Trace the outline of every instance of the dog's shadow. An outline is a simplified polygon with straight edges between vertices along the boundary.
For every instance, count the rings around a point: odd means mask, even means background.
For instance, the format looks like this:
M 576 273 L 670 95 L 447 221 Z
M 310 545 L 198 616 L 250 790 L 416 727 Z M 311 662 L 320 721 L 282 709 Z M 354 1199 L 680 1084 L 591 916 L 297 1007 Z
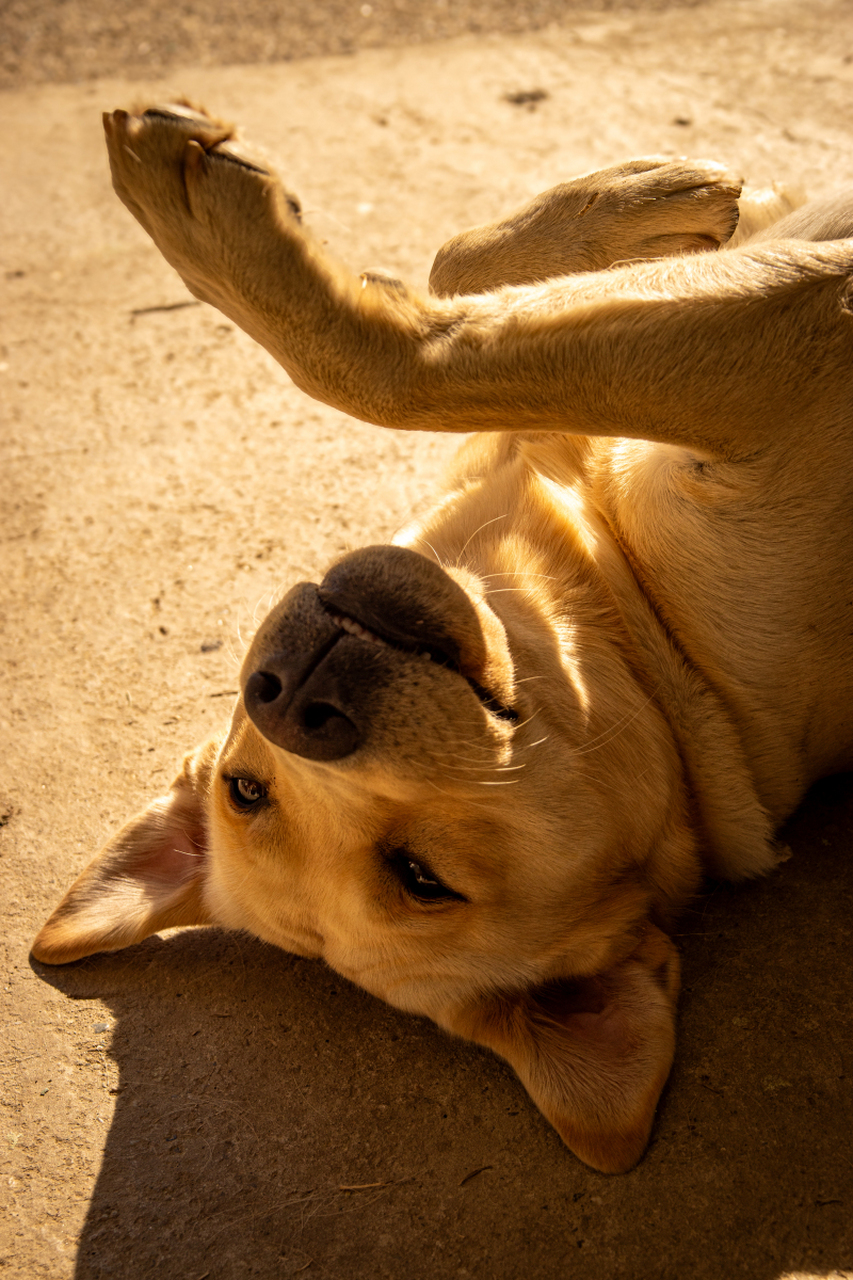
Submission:
M 771 878 L 745 887 L 715 886 L 687 917 L 681 935 L 685 984 L 678 1055 L 648 1156 L 632 1174 L 610 1179 L 582 1167 L 559 1143 L 504 1064 L 473 1046 L 449 1039 L 425 1021 L 395 1013 L 320 966 L 285 955 L 252 940 L 200 928 L 149 940 L 132 950 L 57 969 L 34 965 L 38 973 L 72 998 L 102 998 L 115 1015 L 110 1050 L 119 1067 L 115 1115 L 80 1246 L 77 1280 L 110 1276 L 217 1277 L 305 1274 L 331 1277 L 568 1276 L 601 1280 L 719 1276 L 774 1280 L 787 1270 L 823 1275 L 853 1265 L 853 1049 L 851 1045 L 853 890 L 853 777 L 816 788 L 785 834 L 795 855 Z

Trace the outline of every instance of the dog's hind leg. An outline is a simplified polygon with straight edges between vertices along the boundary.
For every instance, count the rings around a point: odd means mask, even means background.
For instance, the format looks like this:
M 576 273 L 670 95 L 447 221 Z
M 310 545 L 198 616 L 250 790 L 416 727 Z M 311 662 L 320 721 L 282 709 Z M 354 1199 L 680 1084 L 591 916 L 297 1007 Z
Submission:
M 775 183 L 772 187 L 744 191 L 739 200 L 739 219 L 737 229 L 725 246 L 726 250 L 736 248 L 757 235 L 771 229 L 770 234 L 774 236 L 782 234 L 775 229 L 781 220 L 805 203 L 805 194 L 798 189 Z
M 853 190 L 848 188 L 828 197 L 817 199 L 806 204 L 788 202 L 787 207 L 780 203 L 780 214 L 776 221 L 769 221 L 757 228 L 750 243 L 780 238 L 798 239 L 819 242 L 853 238 Z

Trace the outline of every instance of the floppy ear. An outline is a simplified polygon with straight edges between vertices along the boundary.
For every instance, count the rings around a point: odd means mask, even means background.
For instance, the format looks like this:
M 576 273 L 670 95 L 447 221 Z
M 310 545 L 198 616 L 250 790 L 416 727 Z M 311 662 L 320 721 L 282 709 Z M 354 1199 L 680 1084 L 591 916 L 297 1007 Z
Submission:
M 512 1065 L 537 1105 L 573 1152 L 587 1164 L 607 1174 L 627 1171 L 640 1159 L 647 1145 L 657 1102 L 672 1064 L 675 1043 L 674 1022 L 680 967 L 676 948 L 664 934 L 650 924 L 642 941 L 630 957 L 603 974 L 575 981 L 557 981 L 516 997 L 500 998 L 454 1018 L 449 1028 L 493 1049 Z
M 168 926 L 212 923 L 201 897 L 207 862 L 206 796 L 218 742 L 212 739 L 185 758 L 183 768 L 167 794 L 155 800 L 114 836 L 76 881 L 36 937 L 31 952 L 37 960 L 49 964 L 64 964 L 98 952 L 117 950 L 133 944 Z

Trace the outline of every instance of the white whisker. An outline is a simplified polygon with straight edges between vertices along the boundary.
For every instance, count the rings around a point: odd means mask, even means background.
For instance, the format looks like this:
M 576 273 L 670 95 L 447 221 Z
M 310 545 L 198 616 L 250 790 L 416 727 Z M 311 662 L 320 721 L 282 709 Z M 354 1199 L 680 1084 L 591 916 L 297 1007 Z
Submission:
M 626 715 L 592 739 L 578 748 L 576 754 L 581 755 L 600 749 L 622 733 L 642 712 L 655 698 L 658 691 L 659 685 L 631 715 Z
M 514 587 L 489 589 L 488 594 L 490 598 L 494 595 L 507 593 L 526 594 L 530 594 L 531 590 L 531 586 L 524 586 L 522 587 Z
M 554 575 L 539 573 L 531 573 L 524 571 L 496 571 L 491 573 L 480 575 L 481 579 L 485 581 L 492 578 L 512 576 L 518 576 L 531 579 L 535 578 L 544 579 L 551 581 L 556 581 L 559 579 Z
M 435 558 L 436 561 L 440 567 L 444 567 L 442 564 L 441 558 L 434 546 L 423 537 L 419 537 L 416 541 L 420 542 L 430 550 Z
M 461 559 L 471 542 L 487 527 L 493 523 L 507 518 L 507 514 L 502 514 L 491 519 L 480 525 L 469 537 L 457 555 L 455 563 L 459 568 Z

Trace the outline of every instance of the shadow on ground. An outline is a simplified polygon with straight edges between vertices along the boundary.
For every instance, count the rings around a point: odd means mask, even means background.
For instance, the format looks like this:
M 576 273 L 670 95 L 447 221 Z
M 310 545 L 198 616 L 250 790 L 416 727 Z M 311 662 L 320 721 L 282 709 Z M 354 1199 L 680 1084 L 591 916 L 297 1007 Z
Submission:
M 78 1280 L 106 1277 L 272 1275 L 430 1277 L 442 1276 L 656 1278 L 718 1276 L 773 1280 L 785 1271 L 829 1272 L 853 1267 L 853 1091 L 851 1087 L 851 967 L 853 776 L 822 783 L 784 834 L 795 854 L 774 878 L 739 888 L 714 885 L 687 919 L 681 939 L 685 982 L 678 1058 L 647 1159 L 631 1174 L 609 1178 L 582 1167 L 559 1143 L 503 1063 L 472 1046 L 453 1041 L 424 1021 L 398 1015 L 322 967 L 219 931 L 189 930 L 63 969 L 34 968 L 69 997 L 106 1000 L 115 1016 L 110 1050 L 120 1067 L 116 1111 L 79 1251 Z

